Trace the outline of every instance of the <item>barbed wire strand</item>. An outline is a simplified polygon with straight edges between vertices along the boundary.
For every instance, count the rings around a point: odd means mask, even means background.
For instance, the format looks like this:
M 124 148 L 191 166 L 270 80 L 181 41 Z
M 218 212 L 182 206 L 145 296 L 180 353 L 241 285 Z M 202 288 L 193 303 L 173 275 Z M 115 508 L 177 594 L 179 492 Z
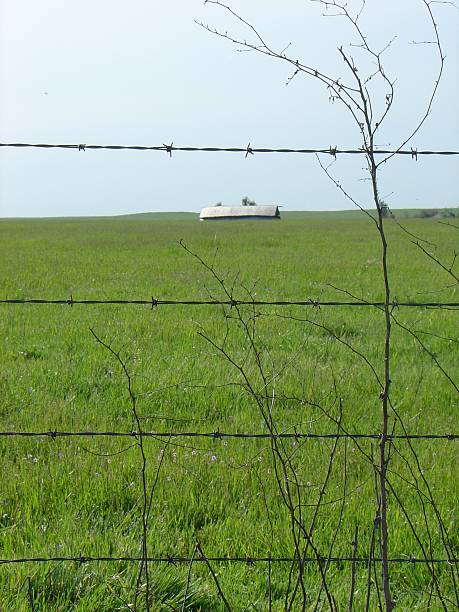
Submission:
M 162 438 L 166 439 L 180 437 L 221 439 L 225 438 L 246 439 L 360 439 L 380 439 L 382 434 L 376 433 L 372 434 L 366 433 L 324 433 L 300 432 L 272 434 L 268 433 L 225 432 L 217 431 L 211 432 L 199 432 L 193 431 L 179 432 L 164 432 L 142 431 L 142 437 Z M 46 431 L 0 431 L 0 437 L 48 437 L 52 438 L 65 437 L 128 437 L 135 438 L 140 436 L 139 431 L 70 431 L 48 430 Z M 385 437 L 390 440 L 423 440 L 459 440 L 459 434 L 448 433 L 449 434 L 389 434 Z
M 165 432 L 65 431 L 51 430 L 46 432 L 30 431 L 0 431 L 0 437 L 49 437 L 53 439 L 60 437 L 136 437 L 167 438 L 178 437 L 219 439 L 224 438 L 266 439 L 279 438 L 302 439 L 308 438 L 315 439 L 361 438 L 380 439 L 383 434 L 355 433 L 326 433 L 300 432 L 275 434 L 269 433 L 207 432 Z M 72 295 L 69 299 L 58 300 L 40 299 L 1 299 L 0 304 L 71 305 L 143 305 L 152 307 L 174 305 L 195 306 L 220 305 L 232 307 L 243 306 L 305 306 L 319 308 L 323 306 L 354 307 L 385 307 L 385 302 L 350 301 L 290 300 L 265 301 L 261 300 L 161 300 L 154 298 L 147 300 L 128 300 L 112 299 L 74 300 Z M 218 152 L 241 153 L 247 157 L 256 153 L 301 154 L 328 154 L 335 158 L 340 154 L 365 155 L 370 152 L 363 148 L 355 149 L 339 149 L 335 146 L 321 149 L 256 148 L 249 143 L 246 147 L 185 147 L 175 146 L 171 143 L 157 146 L 29 143 L 0 143 L 0 147 L 21 148 L 92 150 L 128 150 L 165 152 L 170 156 L 175 152 Z M 253 557 L 245 555 L 227 556 L 197 556 L 193 553 L 193 557 L 181 556 L 122 556 L 118 557 L 104 556 L 52 556 L 26 557 L 11 559 L 0 559 L 0 565 L 55 562 L 118 562 L 186 564 L 199 562 L 242 563 L 252 567 L 256 563 L 297 563 L 298 559 L 294 557 Z M 459 558 L 417 558 L 413 556 L 402 556 L 382 559 L 371 556 L 371 563 L 412 564 L 447 564 L 452 567 L 459 563 Z M 459 156 L 459 151 L 418 150 L 413 148 L 402 150 L 372 150 L 371 155 L 406 155 L 417 162 L 419 156 Z M 302 557 L 301 563 L 336 563 L 368 564 L 370 558 L 353 556 Z M 459 434 L 416 434 L 394 435 L 384 435 L 385 440 L 398 440 L 435 439 L 458 440 Z M 400 302 L 393 300 L 393 307 L 432 308 L 442 308 L 459 309 L 459 302 Z
M 179 305 L 194 306 L 227 306 L 231 307 L 240 306 L 298 306 L 319 308 L 324 307 L 375 307 L 380 308 L 384 306 L 384 302 L 376 301 L 322 301 L 318 299 L 296 300 L 207 300 L 192 300 L 188 299 L 180 300 L 140 299 L 129 300 L 125 299 L 75 299 L 72 297 L 64 299 L 18 298 L 0 299 L 0 304 L 11 305 L 67 305 L 71 306 L 78 305 L 134 305 L 155 307 Z M 417 308 L 459 309 L 459 302 L 455 301 L 449 302 L 444 301 L 428 302 L 400 301 L 394 300 L 392 304 L 393 309 L 400 307 Z
M 188 146 L 176 146 L 172 143 L 159 145 L 109 145 L 78 143 L 68 144 L 10 142 L 0 142 L 0 147 L 19 148 L 64 149 L 74 149 L 79 151 L 94 150 L 125 150 L 166 152 L 170 157 L 173 152 L 217 152 L 244 153 L 245 157 L 259 153 L 296 154 L 328 154 L 334 157 L 343 154 L 357 155 L 368 154 L 364 148 L 351 149 L 341 149 L 335 146 L 326 148 L 288 148 L 254 147 L 249 143 L 246 147 Z M 372 153 L 376 155 L 400 155 L 410 156 L 415 160 L 420 156 L 438 155 L 443 156 L 452 156 L 459 155 L 459 151 L 451 150 L 419 150 L 415 148 L 397 150 L 385 149 L 375 149 Z
M 153 563 L 161 563 L 165 562 L 170 564 L 187 563 L 191 562 L 191 557 L 185 556 L 161 556 L 144 558 L 140 556 L 121 556 L 117 557 L 107 556 L 91 556 L 82 555 L 78 556 L 49 556 L 29 557 L 6 559 L 0 559 L 0 565 L 28 563 L 59 562 L 77 562 L 81 563 L 94 562 L 138 562 L 144 560 Z M 270 556 L 258 557 L 243 555 L 235 556 L 194 556 L 193 562 L 206 562 L 237 563 L 241 562 L 250 565 L 260 562 L 297 563 L 298 559 L 294 557 L 274 557 Z M 387 559 L 391 563 L 403 563 L 414 564 L 435 563 L 439 564 L 446 563 L 450 565 L 459 563 L 459 558 L 432 558 L 426 559 L 409 556 L 405 557 L 396 557 Z M 368 563 L 368 557 L 341 556 L 321 557 L 306 557 L 301 559 L 302 563 L 344 562 L 357 563 Z M 380 558 L 372 557 L 372 562 L 381 562 Z

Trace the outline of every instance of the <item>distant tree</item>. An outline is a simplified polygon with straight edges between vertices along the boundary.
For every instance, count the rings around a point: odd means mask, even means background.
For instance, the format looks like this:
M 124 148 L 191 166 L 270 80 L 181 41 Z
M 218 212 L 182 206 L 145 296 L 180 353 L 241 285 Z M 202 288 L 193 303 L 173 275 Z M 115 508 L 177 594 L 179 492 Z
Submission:
M 436 216 L 437 213 L 438 212 L 432 209 L 422 209 L 419 213 L 418 217 L 419 216 L 421 218 L 430 218 Z
M 241 202 L 242 206 L 255 206 L 256 204 L 255 200 L 250 199 L 248 196 L 246 196 L 242 198 Z
M 389 206 L 384 200 L 380 200 L 379 202 L 381 213 L 381 215 L 383 218 L 387 218 L 391 216 L 391 212 Z
M 220 201 L 214 204 L 216 205 L 214 206 L 218 207 L 222 206 L 222 202 Z

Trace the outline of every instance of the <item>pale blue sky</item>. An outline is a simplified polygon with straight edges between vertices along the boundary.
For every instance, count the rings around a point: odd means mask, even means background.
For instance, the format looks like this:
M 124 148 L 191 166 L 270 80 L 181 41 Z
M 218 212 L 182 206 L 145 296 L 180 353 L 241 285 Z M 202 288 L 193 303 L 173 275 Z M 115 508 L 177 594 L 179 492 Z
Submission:
M 328 103 L 328 93 L 315 81 L 300 75 L 288 86 L 284 85 L 292 70 L 284 63 L 253 53 L 238 53 L 232 44 L 209 34 L 193 22 L 198 19 L 246 38 L 250 36 L 221 9 L 192 0 L 122 0 L 39 0 L 0 0 L 0 141 L 49 142 L 111 144 L 156 144 L 237 146 L 310 147 L 359 147 L 358 135 L 342 107 Z M 159 152 L 0 149 L 0 216 L 106 215 L 148 211 L 195 211 L 214 202 L 236 203 L 246 194 L 262 203 L 278 202 L 288 209 L 325 210 L 351 207 L 324 175 L 314 157 L 286 155 L 198 154 L 176 153 L 171 157 Z M 361 24 L 378 47 L 398 35 L 386 57 L 388 74 L 397 78 L 394 111 L 377 143 L 395 147 L 420 116 L 435 75 L 437 59 L 433 45 L 412 45 L 412 41 L 432 40 L 432 33 L 421 0 L 370 0 Z M 291 56 L 339 76 L 344 70 L 336 46 L 357 41 L 342 19 L 321 17 L 321 6 L 306 0 L 238 0 L 230 4 L 255 24 L 277 50 L 288 45 Z M 429 158 L 415 162 L 408 158 L 394 159 L 382 175 L 382 193 L 393 208 L 408 206 L 459 206 L 457 186 L 458 158 Z M 458 58 L 459 9 L 433 3 L 446 56 L 445 75 L 431 116 L 411 144 L 420 148 L 459 149 Z M 332 171 L 363 205 L 371 206 L 367 182 L 361 182 L 363 158 L 339 158 Z

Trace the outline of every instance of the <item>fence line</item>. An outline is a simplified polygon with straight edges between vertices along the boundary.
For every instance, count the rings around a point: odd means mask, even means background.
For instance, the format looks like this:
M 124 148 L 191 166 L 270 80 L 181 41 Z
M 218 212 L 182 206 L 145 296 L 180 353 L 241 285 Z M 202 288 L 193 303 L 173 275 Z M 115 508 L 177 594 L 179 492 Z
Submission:
M 318 299 L 296 300 L 238 300 L 234 299 L 226 300 L 163 300 L 152 298 L 148 300 L 142 299 L 135 300 L 115 299 L 87 299 L 77 300 L 71 297 L 66 299 L 38 299 L 34 298 L 28 299 L 23 298 L 0 299 L 0 304 L 13 305 L 23 305 L 27 304 L 42 305 L 67 305 L 71 306 L 78 305 L 135 305 L 155 307 L 162 306 L 184 305 L 189 306 L 227 306 L 231 307 L 240 306 L 298 306 L 319 308 L 324 307 L 371 307 L 384 308 L 384 302 L 376 301 L 322 301 Z M 392 309 L 400 307 L 418 308 L 459 309 L 459 302 L 421 302 L 392 300 Z
M 288 563 L 292 568 L 296 564 L 301 568 L 297 586 L 302 580 L 302 565 L 317 563 L 321 571 L 324 588 L 327 590 L 323 568 L 327 571 L 329 563 L 351 563 L 353 575 L 357 564 L 368 566 L 368 595 L 371 587 L 371 568 L 375 563 L 382 564 L 383 577 L 386 564 L 426 565 L 436 585 L 436 564 L 450 565 L 457 599 L 455 576 L 459 562 L 459 557 L 453 557 L 448 537 L 434 500 L 422 491 L 416 478 L 414 486 L 421 500 L 424 517 L 427 523 L 424 497 L 432 506 L 439 522 L 441 537 L 447 558 L 433 557 L 432 539 L 428 524 L 427 529 L 430 542 L 429 557 L 411 521 L 392 486 L 388 489 L 394 496 L 412 529 L 423 553 L 423 558 L 402 554 L 389 558 L 381 548 L 379 557 L 374 557 L 375 535 L 380 526 L 381 517 L 378 510 L 373 525 L 372 543 L 369 556 L 357 556 L 357 528 L 354 537 L 352 554 L 348 556 L 331 556 L 332 550 L 341 523 L 344 503 L 341 508 L 337 527 L 327 556 L 321 556 L 311 544 L 315 556 L 306 556 L 315 520 L 332 467 L 338 439 L 361 439 L 380 440 L 380 446 L 390 441 L 407 440 L 421 471 L 416 454 L 411 444 L 411 440 L 459 440 L 459 434 L 408 434 L 403 426 L 404 434 L 339 432 L 340 422 L 337 433 L 298 432 L 292 425 L 289 432 L 275 433 L 208 431 L 143 431 L 136 410 L 136 399 L 131 390 L 131 379 L 118 354 L 95 336 L 118 359 L 126 374 L 137 430 L 121 431 L 0 431 L 0 438 L 96 438 L 133 438 L 143 457 L 142 475 L 144 496 L 142 517 L 144 529 L 142 539 L 142 555 L 132 556 L 47 556 L 8 558 L 0 558 L 0 566 L 33 563 L 53 563 L 72 562 L 76 563 L 107 562 L 140 563 L 136 589 L 137 598 L 143 573 L 146 577 L 146 605 L 149 610 L 148 563 L 187 564 L 189 568 L 188 582 L 193 562 L 203 562 L 208 565 L 220 593 L 224 598 L 210 563 L 242 563 L 252 567 L 258 563 Z M 265 440 L 285 439 L 300 440 L 335 440 L 326 477 L 320 493 L 311 527 L 305 534 L 308 544 L 304 549 L 304 556 L 250 556 L 243 554 L 220 556 L 206 556 L 197 543 L 192 556 L 173 555 L 149 556 L 147 545 L 147 522 L 162 459 L 159 464 L 149 500 L 147 496 L 146 477 L 146 461 L 142 444 L 145 438 L 166 440 L 174 438 L 242 439 Z M 74 299 L 72 294 L 68 299 L 50 299 L 24 298 L 0 299 L 0 304 L 11 305 L 122 305 L 146 306 L 152 309 L 161 306 L 225 306 L 231 308 L 241 306 L 271 306 L 275 307 L 294 306 L 318 308 L 325 307 L 374 307 L 388 310 L 386 301 L 368 301 L 349 295 L 353 300 L 345 301 L 312 299 L 296 300 L 235 300 L 228 291 L 226 300 L 206 299 L 163 300 L 152 297 L 146 300 L 108 299 Z M 166 152 L 171 157 L 173 152 L 218 152 L 241 153 L 247 157 L 256 153 L 328 154 L 336 158 L 340 154 L 369 155 L 409 155 L 413 161 L 424 155 L 437 155 L 444 156 L 459 155 L 459 151 L 407 150 L 393 150 L 339 149 L 335 146 L 327 149 L 283 149 L 244 147 L 180 147 L 172 145 L 148 146 L 65 144 L 0 143 L 0 147 L 94 150 L 129 150 Z M 392 311 L 398 307 L 459 310 L 459 301 L 399 301 L 395 299 L 390 304 Z M 345 453 L 344 489 L 344 501 L 346 496 L 346 457 Z M 33 596 L 28 596 L 34 609 Z M 440 600 L 445 603 L 439 590 Z
M 127 432 L 117 431 L 69 431 L 50 430 L 46 431 L 0 431 L 0 437 L 49 437 L 54 439 L 60 437 L 128 437 L 135 438 L 140 437 L 163 438 L 167 439 L 180 437 L 221 439 L 225 438 L 246 439 L 370 439 L 381 439 L 382 434 L 352 433 L 322 433 L 302 432 L 271 434 L 267 433 L 254 433 L 222 432 L 218 431 L 210 432 L 171 432 L 131 431 Z M 387 440 L 419 440 L 424 439 L 441 440 L 459 440 L 459 434 L 446 434 L 389 434 L 385 436 Z
M 56 562 L 77 562 L 81 563 L 94 562 L 137 562 L 146 561 L 154 563 L 161 563 L 165 562 L 170 564 L 202 562 L 212 562 L 231 563 L 241 562 L 251 566 L 258 562 L 298 563 L 298 559 L 294 557 L 274 557 L 270 556 L 254 557 L 244 555 L 236 556 L 196 556 L 192 557 L 182 556 L 160 556 L 156 557 L 126 556 L 115 557 L 107 556 L 62 556 L 40 557 L 28 557 L 13 559 L 0 559 L 0 565 L 29 563 Z M 371 557 L 341 556 L 321 556 L 317 557 L 301 557 L 301 563 L 321 563 L 334 562 L 367 563 L 381 562 L 380 558 Z M 388 562 L 396 564 L 406 563 L 411 564 L 428 564 L 433 563 L 454 565 L 459 563 L 459 558 L 434 558 L 422 559 L 411 556 L 405 557 L 388 558 Z
M 78 143 L 78 144 L 32 143 L 15 142 L 8 143 L 0 142 L 0 147 L 21 148 L 73 149 L 80 151 L 91 150 L 125 150 L 148 151 L 162 151 L 171 156 L 173 152 L 217 152 L 244 153 L 245 157 L 259 153 L 296 154 L 328 154 L 334 157 L 341 154 L 361 155 L 369 152 L 363 148 L 353 149 L 341 149 L 337 147 L 300 149 L 296 148 L 290 148 L 252 147 L 250 143 L 244 147 L 226 147 L 206 146 L 202 147 L 192 146 L 176 146 L 172 143 L 159 145 L 107 145 Z M 451 150 L 419 150 L 415 148 L 408 149 L 397 149 L 393 150 L 383 149 L 372 150 L 371 154 L 380 155 L 407 155 L 416 161 L 419 156 L 429 155 L 452 156 L 459 155 L 459 151 Z

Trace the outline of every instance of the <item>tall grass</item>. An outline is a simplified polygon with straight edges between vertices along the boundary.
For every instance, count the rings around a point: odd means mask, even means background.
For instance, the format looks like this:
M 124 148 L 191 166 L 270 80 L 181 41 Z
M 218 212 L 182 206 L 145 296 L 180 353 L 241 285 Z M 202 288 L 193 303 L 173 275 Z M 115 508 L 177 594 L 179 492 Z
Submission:
M 265 431 L 256 407 L 240 386 L 237 372 L 196 334 L 200 325 L 216 337 L 224 336 L 226 321 L 220 309 L 207 307 L 33 306 L 0 306 L 1 430 L 131 430 L 133 423 L 125 380 L 115 360 L 91 337 L 90 326 L 123 356 L 132 377 L 145 430 Z M 368 300 L 381 299 L 378 240 L 367 220 L 330 218 L 218 224 L 176 220 L 92 220 L 2 221 L 0 227 L 2 297 L 92 298 L 195 298 L 218 294 L 218 289 L 202 268 L 178 245 L 181 238 L 230 279 L 238 272 L 237 284 L 249 286 L 259 299 L 293 298 L 341 299 L 337 286 Z M 0 438 L 4 479 L 0 499 L 0 557 L 67 555 L 139 555 L 141 494 L 138 454 L 130 439 L 98 439 Z M 164 458 L 152 507 L 148 547 L 153 555 L 191 555 L 197 536 L 207 555 L 291 555 L 288 520 L 274 481 L 268 440 L 211 439 L 145 440 L 150 478 L 154 477 L 162 452 Z M 265 308 L 257 324 L 266 349 L 276 369 L 285 368 L 277 383 L 280 397 L 274 408 L 279 430 L 331 432 L 331 425 L 317 408 L 294 399 L 307 397 L 333 410 L 332 390 L 337 388 L 343 403 L 343 425 L 352 432 L 379 432 L 378 390 L 368 366 L 338 339 L 343 339 L 376 364 L 381 363 L 382 316 L 372 309 L 292 309 Z M 0 600 L 4 610 L 42 610 L 114 610 L 132 603 L 137 566 L 121 562 L 114 564 L 25 564 L 0 568 Z M 410 433 L 451 433 L 457 426 L 458 396 L 416 341 L 400 329 L 393 330 L 393 397 Z M 393 225 L 389 224 L 393 294 L 399 299 L 456 299 L 456 288 L 444 289 L 449 280 Z M 343 526 L 333 553 L 349 556 L 355 525 L 359 526 L 359 556 L 367 555 L 374 511 L 374 473 L 349 441 Z M 422 440 L 414 443 L 456 546 L 457 455 L 455 442 Z M 423 333 L 424 342 L 454 377 L 459 353 L 457 311 L 399 310 L 400 321 Z M 221 585 L 235 610 L 267 609 L 267 564 L 216 564 Z M 289 441 L 304 488 L 304 503 L 314 504 L 324 475 L 331 441 L 311 439 Z M 400 610 L 426 609 L 430 575 L 421 565 L 394 565 L 394 593 Z M 159 564 L 151 568 L 154 609 L 180 609 L 186 589 L 188 566 Z M 315 539 L 320 550 L 327 551 L 342 503 L 344 441 L 340 444 Z M 205 564 L 194 563 L 185 610 L 218 610 L 221 603 Z M 394 500 L 389 501 L 391 556 L 420 556 L 415 540 Z M 423 514 L 411 487 L 399 477 L 406 472 L 401 456 L 393 456 L 391 477 L 424 538 Z M 407 220 L 407 228 L 441 245 L 441 255 L 453 251 L 455 235 L 433 220 Z M 343 610 L 349 596 L 351 564 L 337 563 L 330 568 L 330 586 Z M 273 609 L 282 609 L 288 566 L 273 563 L 271 581 Z M 366 568 L 358 567 L 355 597 L 356 610 L 365 602 Z M 236 327 L 229 337 L 231 351 L 242 358 L 246 348 Z M 316 566 L 306 569 L 311 592 L 321 583 Z M 300 321 L 278 318 L 278 313 L 311 319 L 332 331 Z M 441 566 L 437 575 L 449 589 L 449 568 Z M 442 551 L 439 532 L 434 533 L 433 551 Z

